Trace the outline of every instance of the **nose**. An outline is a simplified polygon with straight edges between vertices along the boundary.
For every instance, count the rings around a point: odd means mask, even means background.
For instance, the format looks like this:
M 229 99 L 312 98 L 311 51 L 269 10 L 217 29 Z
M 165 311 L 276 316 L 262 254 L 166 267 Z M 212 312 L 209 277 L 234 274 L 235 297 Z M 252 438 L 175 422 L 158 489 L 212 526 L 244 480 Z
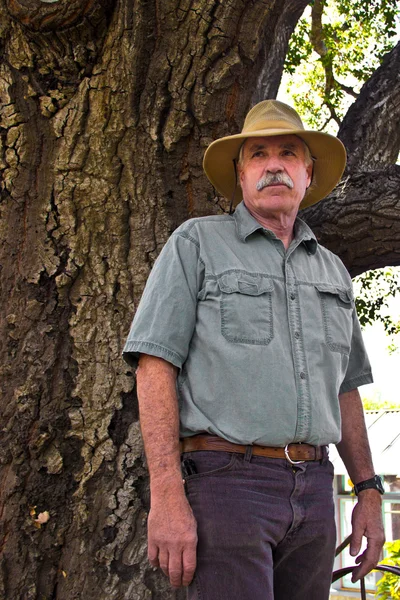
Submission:
M 273 173 L 282 172 L 285 170 L 280 157 L 278 156 L 269 156 L 265 164 L 265 172 L 269 172 Z

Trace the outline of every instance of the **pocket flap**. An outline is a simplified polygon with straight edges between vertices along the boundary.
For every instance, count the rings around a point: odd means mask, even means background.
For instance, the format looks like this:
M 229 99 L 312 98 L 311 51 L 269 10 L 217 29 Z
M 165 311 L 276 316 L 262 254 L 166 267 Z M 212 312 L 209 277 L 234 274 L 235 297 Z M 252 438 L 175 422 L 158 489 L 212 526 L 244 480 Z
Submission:
M 221 275 L 218 279 L 218 284 L 221 291 L 225 293 L 241 293 L 247 295 L 257 296 L 267 292 L 273 292 L 273 283 L 272 279 L 258 275 L 254 275 L 243 272 L 234 272 L 232 273 L 228 273 Z
M 322 293 L 328 293 L 339 297 L 342 302 L 346 303 L 351 304 L 354 299 L 353 293 L 351 288 L 343 288 L 329 284 L 319 283 L 314 285 L 318 291 Z

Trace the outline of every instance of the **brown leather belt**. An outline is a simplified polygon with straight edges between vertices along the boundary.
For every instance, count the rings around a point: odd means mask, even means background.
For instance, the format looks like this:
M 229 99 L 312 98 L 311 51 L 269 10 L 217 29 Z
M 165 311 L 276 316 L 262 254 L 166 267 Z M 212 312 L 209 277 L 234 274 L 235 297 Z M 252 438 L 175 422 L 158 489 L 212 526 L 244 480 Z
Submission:
M 258 445 L 251 445 L 252 455 L 270 458 L 285 458 L 290 464 L 295 464 L 306 461 L 315 461 L 327 458 L 328 454 L 328 450 L 327 446 L 315 446 L 304 443 L 292 444 L 288 444 L 284 447 L 270 447 Z M 244 454 L 249 446 L 236 444 L 230 442 L 222 438 L 206 434 L 201 434 L 190 437 L 184 438 L 180 440 L 180 449 L 181 453 L 205 450 L 212 451 L 223 451 Z

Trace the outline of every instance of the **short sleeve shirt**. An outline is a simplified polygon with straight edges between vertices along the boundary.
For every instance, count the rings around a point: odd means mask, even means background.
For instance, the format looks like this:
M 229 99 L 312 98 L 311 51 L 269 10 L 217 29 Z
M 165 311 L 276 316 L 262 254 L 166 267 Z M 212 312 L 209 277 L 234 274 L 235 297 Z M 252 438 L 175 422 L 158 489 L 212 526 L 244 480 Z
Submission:
M 294 442 L 306 442 L 317 445 L 340 442 L 341 428 L 338 394 L 372 382 L 371 368 L 365 350 L 355 309 L 350 276 L 339 258 L 318 243 L 313 233 L 301 219 L 296 219 L 293 240 L 287 251 L 273 232 L 263 228 L 241 203 L 233 215 L 203 217 L 187 221 L 173 233 L 154 265 L 133 322 L 124 350 L 124 359 L 135 367 L 140 353 L 161 357 L 178 367 L 177 388 L 180 417 L 180 433 L 183 438 L 205 431 L 236 443 L 281 446 Z

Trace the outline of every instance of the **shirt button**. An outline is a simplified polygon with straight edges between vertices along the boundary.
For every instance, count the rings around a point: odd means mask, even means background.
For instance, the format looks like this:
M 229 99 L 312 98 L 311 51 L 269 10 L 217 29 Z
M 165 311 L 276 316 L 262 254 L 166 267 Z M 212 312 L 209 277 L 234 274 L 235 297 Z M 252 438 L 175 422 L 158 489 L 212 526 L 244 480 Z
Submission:
M 294 334 L 296 339 L 299 339 L 300 337 L 300 333 L 297 331 L 296 330 L 295 334 Z
M 303 372 L 300 373 L 300 378 L 304 380 L 305 378 L 306 380 L 306 374 Z
M 293 301 L 296 297 L 297 296 L 293 293 L 292 294 L 291 292 L 290 297 Z

